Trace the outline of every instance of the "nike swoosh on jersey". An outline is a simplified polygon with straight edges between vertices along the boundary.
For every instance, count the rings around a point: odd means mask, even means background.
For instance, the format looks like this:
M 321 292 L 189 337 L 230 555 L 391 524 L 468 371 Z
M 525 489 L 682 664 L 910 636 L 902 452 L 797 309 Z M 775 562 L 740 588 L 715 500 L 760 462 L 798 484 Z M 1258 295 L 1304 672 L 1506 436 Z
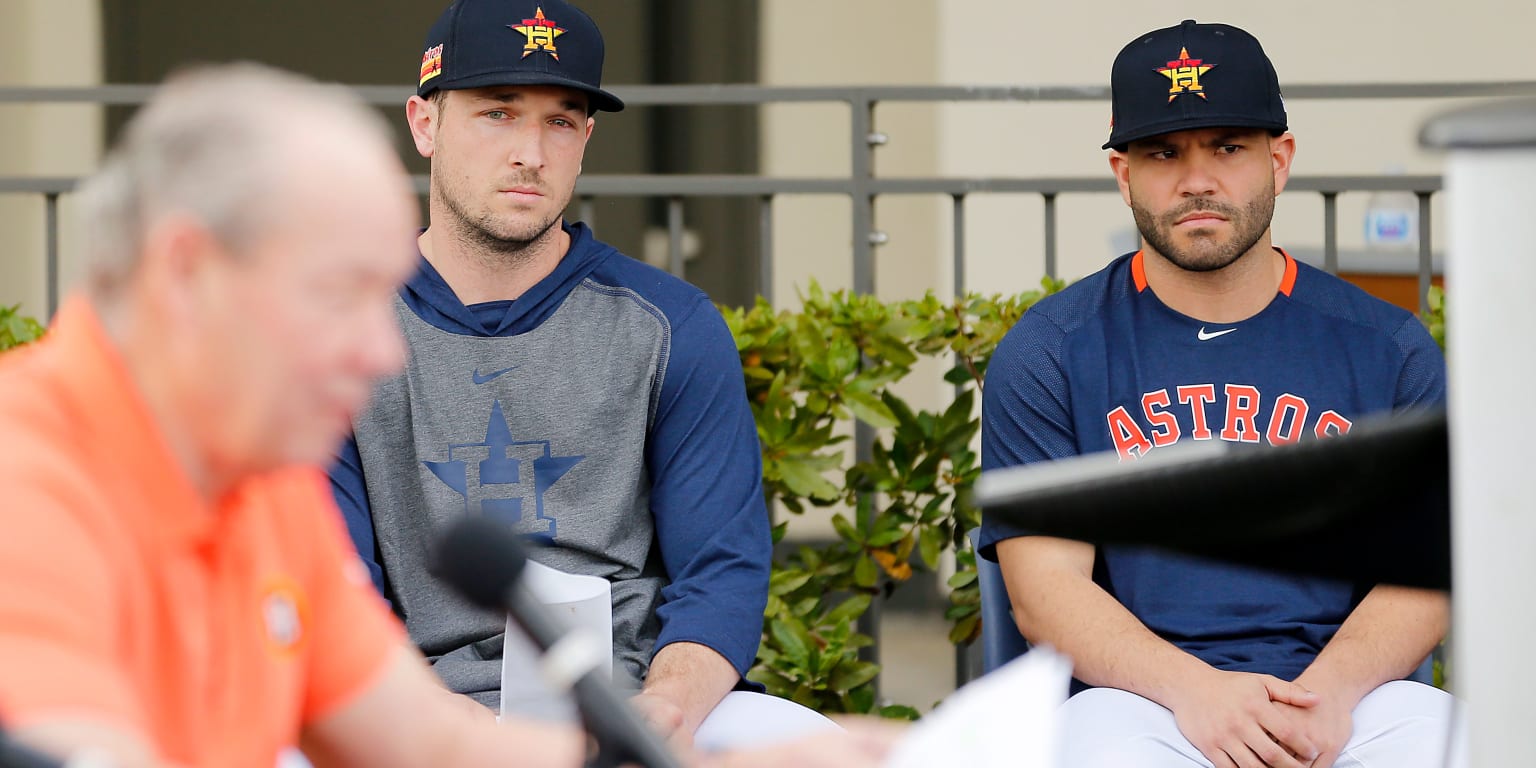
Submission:
M 1237 328 L 1231 328 L 1215 332 L 1208 333 L 1202 326 L 1197 333 L 1197 338 L 1201 341 L 1206 341 L 1234 332 Z
M 477 385 L 486 383 L 515 369 L 518 366 L 512 366 L 488 374 L 483 376 L 479 374 L 478 369 L 475 369 L 472 373 L 472 377 L 473 383 Z

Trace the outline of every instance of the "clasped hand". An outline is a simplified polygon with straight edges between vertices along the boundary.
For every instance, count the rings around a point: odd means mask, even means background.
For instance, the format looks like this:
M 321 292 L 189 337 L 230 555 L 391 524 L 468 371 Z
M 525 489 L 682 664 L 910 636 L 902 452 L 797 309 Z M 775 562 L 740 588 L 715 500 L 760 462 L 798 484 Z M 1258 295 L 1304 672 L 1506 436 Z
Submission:
M 1181 733 L 1217 768 L 1330 768 L 1351 733 L 1350 710 L 1298 684 L 1267 675 L 1211 670 L 1182 690 L 1170 705 Z

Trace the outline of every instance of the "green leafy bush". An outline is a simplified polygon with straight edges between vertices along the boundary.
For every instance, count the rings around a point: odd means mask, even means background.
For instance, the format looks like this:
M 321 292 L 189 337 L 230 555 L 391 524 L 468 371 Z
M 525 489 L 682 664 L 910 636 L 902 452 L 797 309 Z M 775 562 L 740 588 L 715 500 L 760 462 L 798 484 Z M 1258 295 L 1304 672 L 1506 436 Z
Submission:
M 1427 290 L 1426 301 L 1427 309 L 1421 313 L 1420 318 L 1443 351 L 1445 344 L 1445 336 L 1444 293 L 1442 288 L 1438 286 L 1432 286 Z
M 859 649 L 873 642 L 855 629 L 860 616 L 919 568 L 934 569 L 944 550 L 956 550 L 958 571 L 951 580 L 951 640 L 966 644 L 978 637 L 980 616 L 973 558 L 963 545 L 965 531 L 979 523 L 979 512 L 968 503 L 968 491 L 981 470 L 972 444 L 979 428 L 977 400 L 987 362 L 996 344 L 1031 304 L 1064 284 L 1046 279 L 1041 290 L 1010 297 L 972 295 L 950 301 L 928 295 L 919 300 L 890 303 L 845 291 L 827 292 L 812 284 L 799 312 L 779 311 L 761 300 L 749 309 L 721 309 L 736 339 L 763 450 L 765 493 L 796 515 L 815 505 L 843 507 L 832 519 L 838 541 L 823 547 L 804 546 L 774 566 L 759 658 L 748 676 L 777 694 L 824 712 L 878 712 L 891 717 L 915 717 L 917 711 L 903 705 L 877 708 L 872 684 L 879 666 L 859 658 Z M 950 366 L 944 379 L 957 387 L 953 402 L 937 412 L 914 409 L 891 389 L 923 358 L 941 358 Z M 879 430 L 868 461 L 855 461 L 848 444 L 855 420 Z M 781 541 L 794 516 L 775 527 L 775 542 Z
M 0 351 L 23 345 L 41 337 L 45 328 L 33 318 L 20 314 L 20 304 L 8 307 L 0 307 Z

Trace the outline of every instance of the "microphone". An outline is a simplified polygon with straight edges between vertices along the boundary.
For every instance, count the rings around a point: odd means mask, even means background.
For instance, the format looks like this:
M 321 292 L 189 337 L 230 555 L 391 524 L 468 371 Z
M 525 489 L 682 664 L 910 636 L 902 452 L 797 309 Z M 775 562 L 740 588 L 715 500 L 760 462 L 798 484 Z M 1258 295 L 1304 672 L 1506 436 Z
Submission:
M 4 732 L 0 732 L 0 768 L 65 768 L 66 763 L 21 745 L 8 737 Z
M 518 583 L 528 561 L 523 543 L 503 525 L 485 517 L 471 516 L 459 519 L 440 541 L 430 571 L 477 606 L 509 613 L 543 654 L 542 666 L 551 688 L 572 690 L 585 725 L 598 744 L 597 765 L 639 764 L 643 768 L 681 768 L 681 764 L 667 749 L 657 734 L 649 728 L 604 678 L 603 669 L 608 661 L 597 644 L 578 634 L 569 634 L 561 621 Z
M 1443 410 L 1422 410 L 1360 421 L 1347 434 L 1274 447 L 1238 449 L 1223 443 L 1181 443 L 1154 450 L 1134 462 L 1120 462 L 1114 453 L 1095 454 L 990 471 L 976 483 L 973 499 L 988 517 L 1042 534 L 1106 544 L 1153 545 L 1256 566 L 1363 582 L 1383 582 L 1444 590 L 1451 587 L 1447 418 Z

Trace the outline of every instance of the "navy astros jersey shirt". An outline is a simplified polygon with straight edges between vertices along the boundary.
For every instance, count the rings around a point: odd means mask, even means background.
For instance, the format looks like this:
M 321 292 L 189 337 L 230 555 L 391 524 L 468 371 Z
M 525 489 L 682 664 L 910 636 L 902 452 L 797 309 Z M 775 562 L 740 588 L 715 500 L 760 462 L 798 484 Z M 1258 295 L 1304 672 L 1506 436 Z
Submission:
M 1219 440 L 1258 447 L 1347 433 L 1356 420 L 1369 414 L 1444 403 L 1445 365 L 1439 349 L 1415 316 L 1286 255 L 1286 274 L 1274 300 L 1254 317 L 1230 325 L 1203 322 L 1169 309 L 1147 286 L 1140 253 L 1119 257 L 1106 268 L 1032 307 L 1002 341 L 987 371 L 983 411 L 983 469 L 990 469 L 1103 451 L 1115 451 L 1128 462 L 1181 440 Z M 1265 673 L 1291 680 L 1304 670 L 1371 586 L 1269 572 L 1162 551 L 1119 546 L 1099 548 L 1094 578 L 1156 634 L 1220 669 Z M 997 540 L 1030 533 L 988 518 L 982 530 L 982 554 L 994 559 Z

